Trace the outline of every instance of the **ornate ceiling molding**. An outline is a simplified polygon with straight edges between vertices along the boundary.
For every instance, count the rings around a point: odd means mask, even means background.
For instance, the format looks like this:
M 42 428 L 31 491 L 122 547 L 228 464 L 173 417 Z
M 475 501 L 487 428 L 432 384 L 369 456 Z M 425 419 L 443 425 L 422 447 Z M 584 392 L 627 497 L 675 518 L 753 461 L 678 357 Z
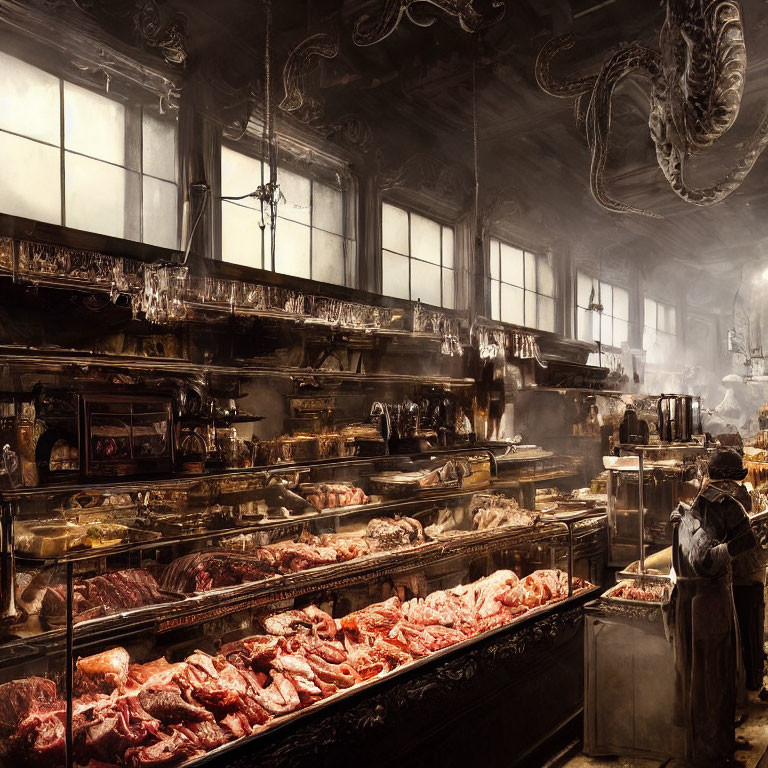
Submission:
M 418 153 L 408 158 L 398 168 L 382 171 L 382 190 L 396 190 L 400 189 L 427 195 L 443 202 L 457 206 L 463 204 L 472 189 L 472 183 L 469 174 L 454 164 L 444 162 L 434 156 Z
M 333 59 L 339 54 L 339 41 L 337 35 L 326 33 L 317 33 L 310 36 L 297 45 L 290 53 L 283 69 L 283 79 L 284 97 L 279 106 L 283 111 L 291 113 L 304 122 L 311 122 L 318 119 L 323 114 L 323 103 L 308 93 L 308 78 L 317 65 L 317 58 Z
M 422 27 L 430 27 L 435 21 L 434 17 L 424 18 L 414 15 L 414 6 L 429 4 L 452 16 L 457 17 L 462 29 L 470 33 L 476 33 L 496 24 L 503 18 L 506 8 L 504 0 L 491 0 L 491 5 L 495 12 L 484 14 L 475 9 L 475 0 L 384 0 L 382 10 L 376 15 L 364 14 L 355 21 L 352 38 L 355 44 L 361 47 L 373 45 L 382 41 L 392 34 L 405 16 L 413 23 Z
M 180 66 L 186 66 L 189 57 L 188 44 L 187 18 L 183 13 L 173 12 L 166 24 L 162 24 L 160 10 L 155 0 L 138 0 L 134 16 L 134 26 L 145 47 L 158 49 L 167 63 Z

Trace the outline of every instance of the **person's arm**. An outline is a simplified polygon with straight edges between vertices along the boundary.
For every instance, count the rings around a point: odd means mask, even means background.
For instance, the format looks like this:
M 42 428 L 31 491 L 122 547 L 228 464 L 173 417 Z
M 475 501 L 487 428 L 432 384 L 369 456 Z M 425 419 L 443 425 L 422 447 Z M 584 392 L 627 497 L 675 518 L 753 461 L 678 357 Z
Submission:
M 728 509 L 726 513 L 726 522 L 727 532 L 725 540 L 730 557 L 735 557 L 756 547 L 757 541 L 744 508 L 736 504 L 728 504 Z

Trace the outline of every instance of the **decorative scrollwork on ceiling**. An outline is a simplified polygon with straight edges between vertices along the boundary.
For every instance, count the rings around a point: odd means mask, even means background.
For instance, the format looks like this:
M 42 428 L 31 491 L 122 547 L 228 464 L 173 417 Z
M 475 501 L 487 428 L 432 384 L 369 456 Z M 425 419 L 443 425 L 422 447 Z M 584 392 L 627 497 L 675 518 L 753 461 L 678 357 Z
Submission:
M 562 80 L 551 74 L 551 62 L 561 52 L 574 46 L 573 35 L 567 34 L 555 37 L 542 48 L 536 61 L 536 78 L 541 89 L 550 95 L 575 99 L 577 125 L 584 124 L 591 154 L 590 187 L 595 200 L 608 211 L 657 215 L 613 198 L 605 188 L 604 178 L 612 116 L 612 100 L 615 89 L 629 76 L 645 77 L 650 83 L 649 127 L 659 166 L 672 190 L 685 202 L 700 206 L 708 206 L 720 202 L 740 186 L 768 144 L 768 113 L 764 113 L 756 131 L 740 148 L 740 156 L 732 170 L 708 186 L 693 186 L 685 179 L 691 158 L 703 155 L 711 156 L 713 147 L 733 126 L 739 114 L 745 85 L 747 58 L 740 0 L 666 0 L 666 17 L 661 29 L 659 51 L 637 44 L 622 48 L 604 61 L 600 73 Z
M 332 59 L 338 55 L 339 49 L 338 36 L 326 33 L 315 33 L 304 40 L 291 51 L 283 69 L 283 79 L 284 97 L 279 106 L 283 111 L 291 113 L 304 122 L 311 122 L 318 119 L 323 113 L 323 103 L 308 92 L 308 78 L 317 65 L 317 58 Z
M 358 115 L 345 115 L 323 128 L 327 137 L 336 140 L 348 149 L 366 152 L 370 149 L 373 139 L 373 132 L 369 123 L 362 117 Z
M 382 175 L 382 190 L 407 189 L 432 195 L 441 199 L 461 204 L 472 190 L 472 182 L 468 173 L 453 163 L 446 163 L 435 157 L 420 152 L 408 158 L 401 166 L 393 170 L 384 171 Z
M 159 7 L 155 0 L 139 0 L 134 15 L 134 22 L 135 28 L 145 46 L 158 49 L 169 64 L 185 66 L 189 58 L 187 38 L 187 20 L 185 15 L 179 12 L 174 12 L 166 23 L 162 25 Z
M 364 14 L 355 21 L 353 32 L 353 40 L 356 45 L 362 47 L 376 44 L 390 36 L 397 28 L 405 15 L 413 23 L 423 27 L 431 26 L 435 21 L 434 17 L 425 18 L 415 15 L 414 6 L 429 4 L 458 19 L 462 29 L 473 34 L 496 24 L 503 18 L 506 8 L 504 0 L 491 0 L 492 12 L 487 14 L 478 11 L 475 5 L 475 0 L 384 0 L 382 10 L 376 15 Z

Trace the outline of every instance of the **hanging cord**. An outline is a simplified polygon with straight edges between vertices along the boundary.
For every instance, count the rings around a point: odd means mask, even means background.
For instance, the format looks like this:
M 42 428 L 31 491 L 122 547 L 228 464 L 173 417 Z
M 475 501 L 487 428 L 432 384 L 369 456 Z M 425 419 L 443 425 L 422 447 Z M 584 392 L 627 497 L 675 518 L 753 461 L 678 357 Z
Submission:
M 203 195 L 202 199 L 199 204 L 199 208 L 194 220 L 188 236 L 183 259 L 181 265 L 185 267 L 188 261 L 195 233 L 198 226 L 206 209 L 208 201 L 210 200 L 210 189 L 206 183 L 195 183 L 190 186 L 191 192 L 202 191 Z
M 271 50 L 272 36 L 272 5 L 271 0 L 265 0 L 266 14 L 265 69 L 265 120 L 267 135 L 268 160 L 270 177 L 268 188 L 270 194 L 267 200 L 269 206 L 270 224 L 270 259 L 273 270 L 274 268 L 277 210 L 278 197 L 277 166 L 277 157 L 272 99 L 272 79 L 271 62 L 272 54 Z
M 480 221 L 479 201 L 480 197 L 479 151 L 478 130 L 477 103 L 477 80 L 476 76 L 478 43 L 479 39 L 476 33 L 473 38 L 472 73 L 472 120 L 473 142 L 474 186 L 474 212 L 477 231 L 476 237 L 482 242 L 484 238 Z

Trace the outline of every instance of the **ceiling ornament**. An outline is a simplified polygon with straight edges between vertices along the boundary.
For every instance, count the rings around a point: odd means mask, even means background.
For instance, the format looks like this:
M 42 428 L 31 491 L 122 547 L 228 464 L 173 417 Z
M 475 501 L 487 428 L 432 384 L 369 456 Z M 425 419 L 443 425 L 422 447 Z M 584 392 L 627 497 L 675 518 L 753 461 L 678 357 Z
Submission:
M 431 195 L 437 198 L 455 203 L 462 203 L 473 190 L 473 184 L 467 173 L 451 163 L 445 163 L 435 157 L 420 153 L 407 158 L 399 168 L 382 172 L 382 190 L 406 189 Z
M 308 93 L 308 78 L 317 65 L 317 58 L 333 59 L 339 54 L 339 41 L 336 35 L 325 33 L 316 33 L 305 39 L 292 50 L 283 68 L 283 86 L 285 95 L 279 106 L 281 110 L 291 113 L 303 122 L 312 122 L 322 116 L 323 110 L 322 102 Z
M 503 18 L 506 8 L 504 0 L 491 0 L 492 12 L 487 14 L 478 11 L 475 7 L 476 0 L 384 0 L 382 10 L 376 15 L 364 14 L 355 21 L 353 32 L 353 40 L 356 45 L 361 47 L 373 45 L 380 42 L 393 33 L 405 16 L 413 23 L 422 27 L 430 27 L 435 21 L 434 17 L 425 18 L 414 14 L 414 7 L 428 4 L 458 18 L 460 25 L 466 32 L 475 33 L 494 25 Z
M 166 24 L 162 24 L 159 7 L 155 0 L 139 0 L 134 15 L 134 22 L 135 28 L 145 46 L 158 49 L 167 63 L 185 67 L 188 61 L 187 22 L 186 16 L 179 12 L 173 13 Z
M 673 191 L 684 201 L 699 206 L 708 206 L 720 202 L 739 187 L 768 143 L 768 112 L 763 113 L 758 129 L 740 149 L 740 158 L 733 169 L 710 186 L 694 187 L 686 182 L 686 172 L 690 159 L 707 154 L 735 123 L 742 102 L 747 64 L 740 0 L 666 0 L 666 17 L 660 33 L 659 51 L 636 44 L 622 48 L 604 62 L 599 73 L 563 80 L 556 78 L 551 71 L 551 63 L 558 53 L 575 45 L 571 34 L 556 36 L 541 49 L 536 62 L 536 78 L 541 89 L 553 96 L 576 99 L 577 123 L 583 120 L 591 156 L 590 187 L 595 200 L 609 211 L 659 217 L 655 214 L 615 199 L 606 191 L 604 179 L 611 125 L 612 97 L 615 89 L 626 77 L 641 76 L 650 82 L 650 103 L 649 126 L 659 165 Z

